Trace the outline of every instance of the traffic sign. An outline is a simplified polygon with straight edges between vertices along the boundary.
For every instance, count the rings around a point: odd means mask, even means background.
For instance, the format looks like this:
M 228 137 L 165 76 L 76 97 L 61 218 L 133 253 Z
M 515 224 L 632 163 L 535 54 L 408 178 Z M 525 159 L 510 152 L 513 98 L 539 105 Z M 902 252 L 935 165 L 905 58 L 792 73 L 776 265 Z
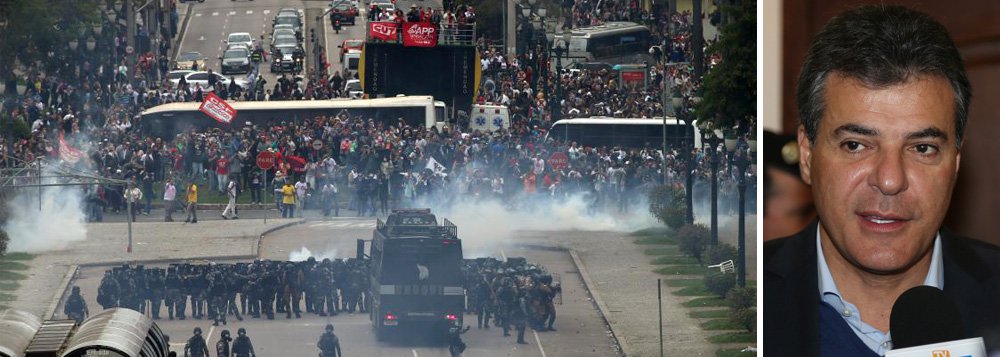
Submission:
M 321 140 L 317 139 L 312 144 L 312 148 L 315 150 L 321 150 L 323 147 L 323 143 Z
M 549 158 L 549 164 L 553 169 L 557 170 L 561 170 L 568 167 L 568 157 L 565 153 L 561 152 L 554 152 Z
M 127 46 L 125 50 L 126 50 L 126 53 L 130 55 L 133 54 L 134 50 L 134 47 L 132 46 Z
M 268 170 L 274 167 L 275 163 L 275 157 L 273 153 L 269 151 L 263 151 L 258 154 L 256 159 L 257 165 L 260 169 L 264 170 Z

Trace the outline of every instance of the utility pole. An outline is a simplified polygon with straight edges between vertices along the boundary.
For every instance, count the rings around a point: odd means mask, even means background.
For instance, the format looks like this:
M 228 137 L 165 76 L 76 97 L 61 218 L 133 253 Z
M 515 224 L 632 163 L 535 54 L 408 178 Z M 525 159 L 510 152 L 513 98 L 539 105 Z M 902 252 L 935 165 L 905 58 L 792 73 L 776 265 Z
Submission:
M 131 82 L 135 75 L 134 70 L 136 60 L 135 57 L 135 26 L 136 28 L 135 20 L 134 5 L 133 0 L 124 0 L 126 7 L 125 15 L 127 23 L 127 49 L 131 49 L 133 53 L 127 53 L 127 82 L 131 83 Z

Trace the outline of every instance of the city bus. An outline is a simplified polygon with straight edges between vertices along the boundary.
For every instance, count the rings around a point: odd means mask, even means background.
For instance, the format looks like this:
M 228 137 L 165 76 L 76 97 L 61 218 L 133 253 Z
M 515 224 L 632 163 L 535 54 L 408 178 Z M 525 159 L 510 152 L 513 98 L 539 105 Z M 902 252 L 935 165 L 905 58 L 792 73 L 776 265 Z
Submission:
M 237 111 L 237 115 L 231 126 L 239 128 L 245 125 L 259 125 L 264 126 L 279 123 L 283 121 L 296 122 L 321 116 L 335 116 L 345 109 L 352 116 L 359 116 L 388 124 L 395 124 L 401 117 L 410 126 L 424 125 L 428 128 L 436 126 L 440 129 L 447 121 L 445 103 L 437 100 L 430 96 L 400 96 L 389 98 L 363 99 L 340 99 L 289 101 L 255 101 L 227 102 Z M 143 134 L 161 137 L 171 137 L 190 128 L 202 129 L 212 127 L 226 128 L 231 125 L 218 122 L 199 110 L 200 102 L 183 102 L 164 104 L 147 109 L 141 113 L 140 129 Z
M 553 123 L 548 132 L 546 137 L 569 143 L 575 142 L 581 146 L 599 147 L 597 146 L 632 148 L 641 148 L 646 147 L 661 148 L 663 143 L 664 118 L 625 118 L 591 117 L 585 118 L 562 119 Z M 695 147 L 701 147 L 701 133 L 697 126 L 697 121 L 692 121 L 692 125 L 688 126 L 681 120 L 671 117 L 666 117 L 666 124 L 667 146 L 676 148 L 686 145 L 690 145 L 693 137 Z
M 369 251 L 370 263 L 369 267 L 370 287 L 367 294 L 370 300 L 370 318 L 378 341 L 385 341 L 389 336 L 401 333 L 430 335 L 430 338 L 444 338 L 454 329 L 461 328 L 463 321 L 465 302 L 464 278 L 461 270 L 463 259 L 462 246 L 457 234 L 457 227 L 445 218 L 439 226 L 436 216 L 427 209 L 396 209 L 383 221 L 378 219 Z
M 566 66 L 579 62 L 602 62 L 614 64 L 621 63 L 640 63 L 644 60 L 648 61 L 650 56 L 648 52 L 651 44 L 651 37 L 650 30 L 645 26 L 631 22 L 609 22 L 601 25 L 572 29 L 568 50 L 563 62 Z M 547 34 L 554 48 L 559 41 L 560 33 Z

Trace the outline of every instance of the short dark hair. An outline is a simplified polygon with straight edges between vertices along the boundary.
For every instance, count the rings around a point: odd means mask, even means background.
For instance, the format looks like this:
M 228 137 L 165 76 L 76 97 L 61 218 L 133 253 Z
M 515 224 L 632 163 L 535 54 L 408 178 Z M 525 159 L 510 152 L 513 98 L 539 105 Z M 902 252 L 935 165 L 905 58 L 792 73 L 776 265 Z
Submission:
M 925 13 L 897 5 L 866 5 L 845 12 L 831 19 L 816 37 L 807 54 L 798 82 L 797 101 L 800 120 L 810 141 L 815 142 L 820 121 L 825 109 L 824 99 L 826 80 L 833 73 L 858 80 L 870 88 L 883 88 L 907 82 L 917 75 L 928 75 L 941 76 L 949 81 L 954 93 L 955 112 L 956 146 L 961 144 L 971 96 L 971 89 L 960 54 L 945 27 Z

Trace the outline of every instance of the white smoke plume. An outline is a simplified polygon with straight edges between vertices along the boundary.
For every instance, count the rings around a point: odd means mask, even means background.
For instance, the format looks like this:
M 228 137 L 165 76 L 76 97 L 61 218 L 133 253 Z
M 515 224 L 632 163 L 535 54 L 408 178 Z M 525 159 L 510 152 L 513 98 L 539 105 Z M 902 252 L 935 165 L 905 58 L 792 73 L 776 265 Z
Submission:
M 4 229 L 10 236 L 9 251 L 34 253 L 47 251 L 67 249 L 72 243 L 85 240 L 87 233 L 84 210 L 84 198 L 79 186 L 52 186 L 41 188 L 40 202 L 38 188 L 22 187 L 16 189 L 14 196 L 7 203 L 10 215 Z M 54 169 L 47 168 L 42 171 L 43 176 L 51 176 L 59 174 Z M 53 178 L 42 183 L 57 183 Z
M 304 261 L 311 257 L 315 258 L 317 261 L 321 261 L 324 259 L 330 259 L 332 260 L 338 258 L 338 249 L 329 249 L 318 254 L 315 254 L 307 248 L 303 246 L 299 250 L 290 252 L 288 260 L 290 261 L 297 262 Z

